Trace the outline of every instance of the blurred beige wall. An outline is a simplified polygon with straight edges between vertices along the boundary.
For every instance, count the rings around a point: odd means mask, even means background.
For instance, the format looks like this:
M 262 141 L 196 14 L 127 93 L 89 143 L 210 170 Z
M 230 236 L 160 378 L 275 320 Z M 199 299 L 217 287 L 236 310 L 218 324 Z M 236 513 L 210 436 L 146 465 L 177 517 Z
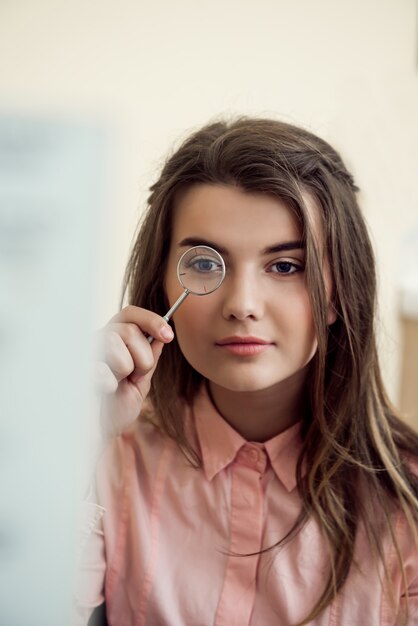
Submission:
M 108 191 L 114 209 L 104 215 L 99 229 L 102 253 L 97 300 L 97 324 L 103 324 L 117 309 L 123 268 L 138 215 L 164 154 L 191 129 L 218 115 L 240 113 L 273 116 L 304 125 L 330 141 L 340 150 L 362 190 L 360 199 L 373 235 L 380 271 L 380 344 L 384 374 L 392 399 L 399 400 L 401 358 L 401 331 L 398 312 L 398 284 L 403 271 L 402 242 L 410 230 L 418 227 L 418 114 L 417 3 L 413 0 L 156 0 L 151 3 L 143 0 L 1 0 L 0 5 L 0 111 L 86 119 L 105 125 L 111 138 Z

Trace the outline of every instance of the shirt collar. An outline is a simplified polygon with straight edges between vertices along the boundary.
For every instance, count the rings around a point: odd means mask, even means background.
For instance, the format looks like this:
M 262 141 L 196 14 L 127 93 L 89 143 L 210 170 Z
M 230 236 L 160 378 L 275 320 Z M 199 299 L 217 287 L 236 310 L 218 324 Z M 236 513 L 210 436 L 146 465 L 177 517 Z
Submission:
M 195 401 L 193 411 L 196 430 L 202 456 L 203 469 L 208 480 L 212 480 L 216 474 L 233 462 L 238 452 L 247 441 L 224 420 L 212 403 L 204 386 L 203 386 Z M 289 492 L 296 488 L 296 467 L 299 455 L 302 448 L 302 442 L 300 434 L 301 422 L 298 422 L 263 444 L 274 472 Z
M 297 483 L 296 478 L 296 469 L 299 456 L 303 446 L 301 434 L 302 421 L 299 421 L 264 444 L 272 466 L 278 478 L 289 492 L 295 488 Z M 306 466 L 303 462 L 302 467 L 302 477 L 306 471 Z
M 198 439 L 202 455 L 203 469 L 208 480 L 212 480 L 214 476 L 228 465 L 234 460 L 237 453 L 247 441 L 225 421 L 216 409 L 210 399 L 204 386 L 198 395 L 194 404 L 194 417 Z

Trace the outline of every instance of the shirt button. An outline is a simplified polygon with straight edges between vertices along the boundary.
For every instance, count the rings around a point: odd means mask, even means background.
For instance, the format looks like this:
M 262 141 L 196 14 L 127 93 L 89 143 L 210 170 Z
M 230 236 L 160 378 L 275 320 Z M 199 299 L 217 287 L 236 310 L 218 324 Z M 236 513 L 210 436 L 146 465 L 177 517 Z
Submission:
M 254 461 L 258 461 L 259 459 L 259 454 L 257 450 L 253 448 L 252 448 L 247 451 L 247 456 L 249 460 Z

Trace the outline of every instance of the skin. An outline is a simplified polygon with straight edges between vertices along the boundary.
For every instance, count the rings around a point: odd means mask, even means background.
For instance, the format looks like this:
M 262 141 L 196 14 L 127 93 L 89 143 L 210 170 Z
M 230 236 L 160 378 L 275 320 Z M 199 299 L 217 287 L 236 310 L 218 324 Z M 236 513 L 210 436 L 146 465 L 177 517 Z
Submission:
M 305 409 L 305 388 L 310 363 L 317 349 L 312 313 L 304 275 L 304 250 L 300 247 L 301 233 L 299 224 L 293 212 L 279 199 L 261 194 L 245 193 L 237 187 L 201 184 L 188 189 L 178 198 L 174 212 L 172 238 L 168 260 L 165 286 L 170 305 L 183 293 L 176 274 L 178 259 L 191 245 L 208 244 L 221 252 L 227 269 L 223 284 L 214 292 L 204 296 L 189 295 L 174 315 L 172 320 L 179 345 L 187 361 L 206 378 L 213 402 L 223 417 L 248 440 L 264 441 L 283 431 L 301 418 Z M 100 356 L 97 366 L 97 383 L 105 398 L 101 408 L 107 431 L 118 432 L 137 418 L 149 389 L 151 379 L 164 345 L 173 339 L 173 332 L 163 318 L 153 312 L 134 306 L 128 306 L 115 316 L 99 334 Z M 314 231 L 320 246 L 322 234 L 319 226 L 318 209 L 313 198 L 306 194 L 305 198 Z M 323 258 L 325 284 L 328 295 L 333 291 L 328 262 Z M 229 338 L 254 337 L 241 351 L 236 342 L 231 349 Z M 277 251 L 267 249 L 285 243 L 289 249 Z M 335 319 L 331 305 L 328 312 L 328 323 Z M 150 345 L 146 335 L 152 335 L 156 340 Z M 261 350 L 257 340 L 265 342 Z
M 96 390 L 102 396 L 101 409 L 101 425 L 104 438 L 117 434 L 137 419 L 150 388 L 151 379 L 165 343 L 169 343 L 174 337 L 173 331 L 163 318 L 152 312 L 139 307 L 129 305 L 113 317 L 97 335 L 98 355 L 94 374 Z M 155 339 L 150 346 L 146 335 L 152 335 Z
M 234 186 L 200 185 L 191 188 L 182 194 L 175 208 L 172 239 L 167 268 L 166 289 L 169 301 L 172 305 L 182 291 L 176 276 L 177 262 L 182 253 L 194 243 L 207 243 L 222 253 L 227 269 L 225 280 L 217 291 L 203 297 L 190 295 L 173 316 L 177 340 L 187 361 L 207 379 L 213 401 L 224 418 L 248 440 L 263 441 L 277 434 L 300 419 L 304 410 L 306 380 L 310 362 L 317 349 L 313 318 L 304 275 L 304 250 L 297 245 L 283 251 L 266 251 L 269 247 L 301 241 L 300 226 L 293 212 L 280 200 L 270 196 L 245 192 Z M 237 354 L 219 343 L 230 337 L 254 337 L 267 342 L 267 346 L 251 355 Z M 317 207 L 311 197 L 306 194 L 305 199 L 310 213 L 317 238 L 321 239 Z M 332 288 L 329 267 L 324 258 L 324 275 L 327 292 Z M 334 321 L 331 306 L 327 322 Z

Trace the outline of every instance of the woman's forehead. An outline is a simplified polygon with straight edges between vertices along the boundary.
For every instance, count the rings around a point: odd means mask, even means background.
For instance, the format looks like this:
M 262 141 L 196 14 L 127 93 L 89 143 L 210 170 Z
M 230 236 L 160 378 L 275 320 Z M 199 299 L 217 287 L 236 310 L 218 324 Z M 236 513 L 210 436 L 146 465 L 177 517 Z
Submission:
M 268 241 L 278 237 L 291 240 L 301 239 L 305 228 L 313 230 L 318 244 L 322 239 L 320 213 L 318 202 L 309 192 L 302 192 L 305 207 L 306 223 L 303 228 L 296 210 L 282 199 L 270 194 L 247 192 L 236 186 L 199 184 L 184 190 L 177 196 L 174 208 L 172 227 L 173 241 L 200 234 L 217 239 L 233 241 L 237 239 L 252 241 L 256 238 Z

